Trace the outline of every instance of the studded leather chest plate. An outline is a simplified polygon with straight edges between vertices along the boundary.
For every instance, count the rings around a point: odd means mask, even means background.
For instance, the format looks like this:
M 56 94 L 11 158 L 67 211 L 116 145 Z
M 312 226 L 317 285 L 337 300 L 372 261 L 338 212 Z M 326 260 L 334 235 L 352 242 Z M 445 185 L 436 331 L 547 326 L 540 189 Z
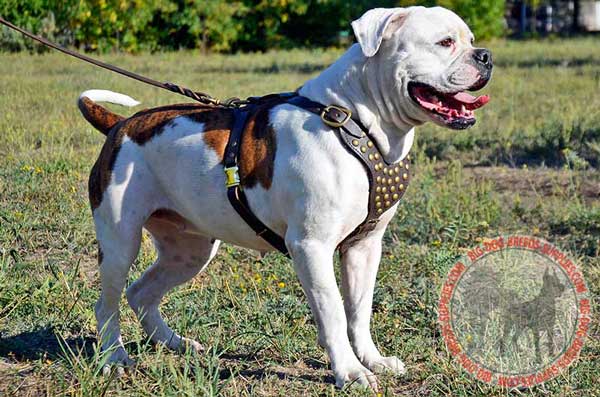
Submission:
M 361 161 L 367 172 L 370 186 L 369 193 L 368 213 L 366 219 L 339 245 L 342 251 L 353 242 L 363 237 L 374 229 L 383 213 L 395 205 L 403 196 L 410 181 L 410 155 L 403 160 L 393 164 L 387 164 L 376 145 L 365 132 L 358 133 L 346 130 L 339 133 L 341 139 L 355 156 Z

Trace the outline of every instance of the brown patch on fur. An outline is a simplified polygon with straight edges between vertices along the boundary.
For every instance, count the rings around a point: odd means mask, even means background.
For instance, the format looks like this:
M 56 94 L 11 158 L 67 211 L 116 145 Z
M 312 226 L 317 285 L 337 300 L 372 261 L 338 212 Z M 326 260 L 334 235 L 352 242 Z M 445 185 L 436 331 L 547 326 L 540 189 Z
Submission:
M 168 209 L 158 209 L 151 215 L 145 225 L 148 230 L 154 233 L 158 236 L 158 229 L 165 229 L 166 226 L 177 228 L 178 232 L 196 232 L 196 229 L 191 222 L 190 222 L 175 211 Z M 162 238 L 167 242 L 174 243 L 177 241 L 175 237 L 168 235 Z
M 88 190 L 90 203 L 92 210 L 96 209 L 100 204 L 102 200 L 103 194 L 109 184 L 117 155 L 120 149 L 123 139 L 123 134 L 119 131 L 118 126 L 123 122 L 120 122 L 108 135 L 97 160 L 92 168 L 88 182 Z
M 149 141 L 154 137 L 160 135 L 167 124 L 177 117 L 187 115 L 199 116 L 205 113 L 221 112 L 222 110 L 218 109 L 213 106 L 198 104 L 182 104 L 178 105 L 172 105 L 143 110 L 135 114 L 125 121 L 122 128 L 122 132 L 139 145 L 143 145 Z
M 206 145 L 213 149 L 222 162 L 233 124 L 233 113 L 230 109 L 226 111 L 218 112 L 211 112 L 211 114 L 204 114 L 193 117 L 196 121 L 204 123 L 203 139 Z M 198 119 L 198 116 L 202 116 L 202 120 Z
M 124 120 L 124 117 L 114 113 L 103 107 L 86 97 L 81 97 L 78 101 L 78 106 L 83 116 L 90 124 L 104 135 L 108 135 L 109 132 L 119 121 Z
M 257 182 L 264 188 L 268 190 L 271 186 L 274 172 L 274 164 L 276 149 L 276 144 L 275 133 L 269 122 L 269 112 L 272 106 L 263 106 L 249 117 L 242 139 L 240 155 L 240 177 L 242 185 L 250 188 L 255 186 Z

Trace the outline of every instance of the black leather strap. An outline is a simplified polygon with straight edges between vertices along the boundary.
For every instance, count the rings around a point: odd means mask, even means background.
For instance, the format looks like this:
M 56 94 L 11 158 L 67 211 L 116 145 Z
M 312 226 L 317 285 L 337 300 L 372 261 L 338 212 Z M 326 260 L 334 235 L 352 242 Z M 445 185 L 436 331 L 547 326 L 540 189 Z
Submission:
M 250 208 L 247 198 L 239 183 L 239 174 L 237 178 L 238 183 L 227 187 L 227 196 L 232 206 L 241 217 L 255 233 L 285 255 L 290 257 L 284 240 L 256 217 Z M 227 146 L 225 151 L 224 160 L 225 170 L 229 169 L 233 172 L 238 173 L 237 169 L 243 131 L 244 131 L 248 117 L 256 108 L 255 104 L 250 104 L 243 107 L 234 109 L 234 124 L 232 128 Z
M 245 193 L 237 186 L 229 187 L 227 191 L 228 199 L 233 207 L 247 224 L 252 228 L 256 235 L 262 238 L 279 251 L 288 257 L 290 256 L 283 238 L 278 235 L 268 227 L 254 215 L 250 208 Z
M 238 159 L 241 143 L 242 134 L 251 110 L 255 107 L 249 104 L 248 106 L 241 108 L 235 108 L 233 111 L 234 124 L 231 130 L 223 161 L 226 168 L 236 167 L 238 163 Z

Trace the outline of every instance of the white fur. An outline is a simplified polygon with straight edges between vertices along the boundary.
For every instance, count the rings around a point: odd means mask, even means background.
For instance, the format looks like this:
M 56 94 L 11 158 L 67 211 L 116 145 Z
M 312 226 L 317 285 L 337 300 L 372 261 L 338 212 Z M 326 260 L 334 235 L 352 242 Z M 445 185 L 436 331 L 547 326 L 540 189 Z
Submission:
M 138 105 L 141 103 L 134 99 L 129 96 L 111 91 L 109 90 L 93 89 L 84 91 L 80 96 L 80 98 L 86 97 L 91 100 L 95 102 L 107 102 L 124 106 L 129 107 L 133 107 Z
M 320 344 L 327 350 L 338 387 L 352 380 L 377 388 L 374 371 L 387 370 L 404 374 L 404 365 L 398 358 L 382 356 L 371 337 L 369 327 L 374 285 L 381 253 L 382 236 L 396 209 L 385 212 L 375 231 L 349 248 L 342 256 L 342 299 L 335 278 L 333 264 L 334 253 L 339 243 L 362 222 L 367 213 L 369 183 L 362 165 L 340 142 L 336 134 L 315 115 L 291 105 L 281 105 L 271 110 L 270 121 L 276 135 L 277 148 L 272 185 L 268 191 L 259 185 L 245 190 L 251 208 L 258 218 L 284 238 L 318 327 Z M 203 140 L 203 125 L 183 115 L 166 126 L 163 132 L 141 146 L 125 138 L 116 160 L 111 180 L 100 205 L 93 213 L 98 240 L 105 257 L 100 265 L 102 293 L 96 308 L 99 329 L 102 334 L 104 348 L 115 347 L 111 361 L 128 362 L 119 330 L 119 300 L 127 279 L 128 269 L 138 253 L 142 228 L 150 228 L 159 253 L 158 261 L 127 290 L 128 301 L 140 317 L 144 328 L 155 340 L 175 349 L 190 345 L 198 350 L 197 344 L 178 335 L 164 323 L 158 310 L 160 300 L 171 288 L 188 280 L 204 268 L 215 254 L 219 240 L 262 251 L 273 249 L 249 228 L 231 207 L 227 199 L 222 165 L 216 154 Z M 395 162 L 406 157 L 413 143 L 415 126 L 430 119 L 408 96 L 406 86 L 411 79 L 419 78 L 441 88 L 465 89 L 472 79 L 464 78 L 464 87 L 455 87 L 448 77 L 458 74 L 463 63 L 459 58 L 471 49 L 470 32 L 460 18 L 445 9 L 408 8 L 370 11 L 352 25 L 360 41 L 330 67 L 301 88 L 300 94 L 318 102 L 348 107 L 363 122 L 389 162 Z M 190 224 L 148 223 L 148 217 L 159 208 L 173 209 Z M 136 101 L 122 94 L 93 90 L 82 94 L 94 100 L 103 100 L 126 105 L 136 105 Z M 452 53 L 434 44 L 448 34 L 468 38 Z

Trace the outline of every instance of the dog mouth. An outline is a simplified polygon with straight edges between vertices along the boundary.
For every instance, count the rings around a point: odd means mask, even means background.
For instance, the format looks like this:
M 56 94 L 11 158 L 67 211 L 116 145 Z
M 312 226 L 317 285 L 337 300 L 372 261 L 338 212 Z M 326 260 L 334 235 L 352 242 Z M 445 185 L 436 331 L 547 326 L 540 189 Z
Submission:
M 474 125 L 476 121 L 474 111 L 482 107 L 490 101 L 489 95 L 474 96 L 466 92 L 448 93 L 441 92 L 426 84 L 422 83 L 410 82 L 408 88 L 409 94 L 414 102 L 422 108 L 435 121 L 447 127 L 454 129 L 465 129 Z

